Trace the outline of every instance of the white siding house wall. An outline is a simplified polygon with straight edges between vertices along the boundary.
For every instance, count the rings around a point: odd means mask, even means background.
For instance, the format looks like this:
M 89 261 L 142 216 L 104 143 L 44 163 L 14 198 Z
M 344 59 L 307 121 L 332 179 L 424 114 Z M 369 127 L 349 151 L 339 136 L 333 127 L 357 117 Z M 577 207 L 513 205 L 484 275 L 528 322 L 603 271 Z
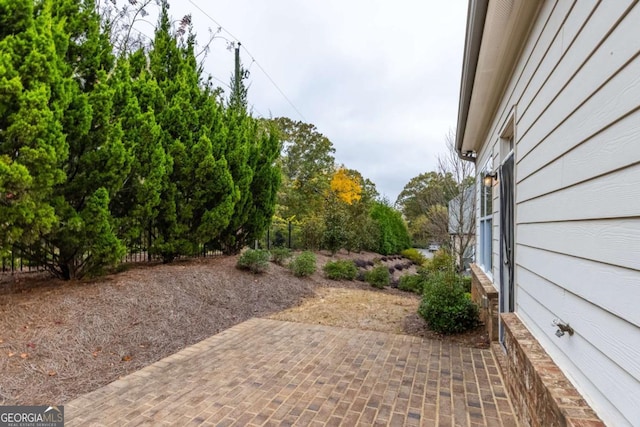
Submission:
M 511 116 L 515 116 L 516 248 L 516 313 L 606 423 L 615 426 L 640 424 L 640 5 L 630 0 L 561 0 L 544 2 L 512 73 L 477 160 L 479 172 L 493 153 L 493 170 L 498 168 L 501 156 L 500 134 Z M 494 187 L 493 281 L 499 289 L 499 191 Z M 556 337 L 552 321 L 557 318 L 569 324 L 576 330 L 573 336 Z

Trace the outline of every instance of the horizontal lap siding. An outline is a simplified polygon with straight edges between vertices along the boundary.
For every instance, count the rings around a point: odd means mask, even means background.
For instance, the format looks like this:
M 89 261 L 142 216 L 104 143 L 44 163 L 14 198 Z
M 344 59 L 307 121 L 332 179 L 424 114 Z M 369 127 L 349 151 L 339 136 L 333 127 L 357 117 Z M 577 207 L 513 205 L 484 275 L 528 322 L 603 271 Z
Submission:
M 618 267 L 560 252 L 553 252 L 545 248 L 537 248 L 521 244 L 517 248 L 519 265 L 544 277 L 556 284 L 560 284 L 567 291 L 584 300 L 589 301 L 601 310 L 606 311 L 628 322 L 636 327 L 640 327 L 640 310 L 638 310 L 638 301 L 640 301 L 640 288 L 636 271 L 622 267 Z M 616 292 L 611 292 L 611 286 L 616 283 Z M 627 297 L 621 300 L 619 293 Z
M 603 419 L 610 425 L 640 425 L 640 405 L 636 404 L 640 391 L 640 204 L 640 23 L 640 6 L 630 0 L 572 1 L 545 1 L 513 73 L 479 156 L 486 161 L 488 151 L 498 152 L 500 134 L 515 106 L 516 212 L 516 312 Z M 576 329 L 575 336 L 557 338 L 551 321 L 558 317 Z M 494 279 L 498 279 L 499 228 L 494 228 Z M 500 204 L 497 199 L 494 203 L 495 226 Z
M 578 370 L 572 369 L 570 373 L 571 380 L 578 385 L 578 390 L 588 399 L 598 414 L 608 425 L 617 427 L 629 425 L 637 427 L 640 414 L 640 407 L 637 403 L 638 389 L 638 381 L 619 365 L 612 362 L 610 356 L 596 347 L 577 329 L 573 336 L 566 335 L 561 338 L 546 333 L 551 328 L 550 322 L 557 314 L 546 296 L 544 306 L 524 290 L 520 290 L 519 304 L 526 306 L 527 310 L 519 310 L 518 315 L 558 365 L 565 371 L 567 366 L 578 366 L 582 368 Z M 544 280 L 528 277 L 534 286 L 543 286 Z M 593 401 L 595 395 L 587 394 L 588 390 L 597 390 L 597 401 Z M 568 315 L 574 320 L 579 317 L 571 311 Z M 564 297 L 561 301 L 564 306 L 571 302 Z M 550 319 L 546 324 L 540 324 L 539 319 Z M 623 407 L 624 414 L 620 413 Z M 578 321 L 573 323 L 582 324 Z

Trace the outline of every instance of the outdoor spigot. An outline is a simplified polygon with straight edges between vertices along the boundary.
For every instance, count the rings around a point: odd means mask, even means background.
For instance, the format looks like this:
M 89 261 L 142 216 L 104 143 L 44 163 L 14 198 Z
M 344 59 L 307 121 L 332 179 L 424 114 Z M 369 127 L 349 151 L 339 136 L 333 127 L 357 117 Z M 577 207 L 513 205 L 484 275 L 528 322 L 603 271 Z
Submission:
M 559 338 L 563 336 L 567 333 L 571 336 L 574 334 L 574 329 L 567 324 L 556 318 L 556 319 L 553 320 L 552 325 L 558 328 L 556 332 L 555 331 L 555 335 Z

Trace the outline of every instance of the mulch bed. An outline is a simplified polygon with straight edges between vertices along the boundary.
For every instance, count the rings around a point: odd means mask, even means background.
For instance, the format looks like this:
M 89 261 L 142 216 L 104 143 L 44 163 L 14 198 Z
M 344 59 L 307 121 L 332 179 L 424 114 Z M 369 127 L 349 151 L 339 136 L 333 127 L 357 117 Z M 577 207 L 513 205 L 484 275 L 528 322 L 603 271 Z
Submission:
M 313 297 L 318 287 L 337 286 L 356 289 L 370 289 L 368 285 L 358 282 L 332 282 L 322 277 L 321 268 L 312 277 L 296 278 L 286 269 L 273 264 L 265 274 L 255 275 L 235 269 L 236 257 L 219 256 L 178 262 L 170 265 L 136 265 L 123 272 L 91 281 L 61 282 L 40 273 L 0 275 L 0 405 L 38 405 L 61 404 L 100 387 L 230 327 L 253 317 L 265 317 L 300 304 L 304 300 Z M 436 339 L 444 339 L 429 331 L 426 324 L 417 314 L 411 313 L 405 319 L 404 333 Z M 465 345 L 482 346 L 482 331 L 478 330 L 466 336 L 454 337 L 453 341 Z M 338 254 L 338 258 L 376 258 L 375 254 Z M 327 254 L 318 254 L 319 267 L 332 258 Z M 395 289 L 386 289 L 382 292 L 403 293 Z

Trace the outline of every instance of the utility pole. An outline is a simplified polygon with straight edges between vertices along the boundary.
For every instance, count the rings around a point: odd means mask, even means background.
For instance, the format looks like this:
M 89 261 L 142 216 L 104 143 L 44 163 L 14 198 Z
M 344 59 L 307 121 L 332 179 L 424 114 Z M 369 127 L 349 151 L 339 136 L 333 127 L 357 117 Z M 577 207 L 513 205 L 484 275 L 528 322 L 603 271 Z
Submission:
M 241 86 L 242 78 L 241 74 L 240 53 L 241 44 L 242 43 L 238 42 L 235 48 L 235 65 L 234 78 L 233 97 L 239 104 L 241 97 Z

